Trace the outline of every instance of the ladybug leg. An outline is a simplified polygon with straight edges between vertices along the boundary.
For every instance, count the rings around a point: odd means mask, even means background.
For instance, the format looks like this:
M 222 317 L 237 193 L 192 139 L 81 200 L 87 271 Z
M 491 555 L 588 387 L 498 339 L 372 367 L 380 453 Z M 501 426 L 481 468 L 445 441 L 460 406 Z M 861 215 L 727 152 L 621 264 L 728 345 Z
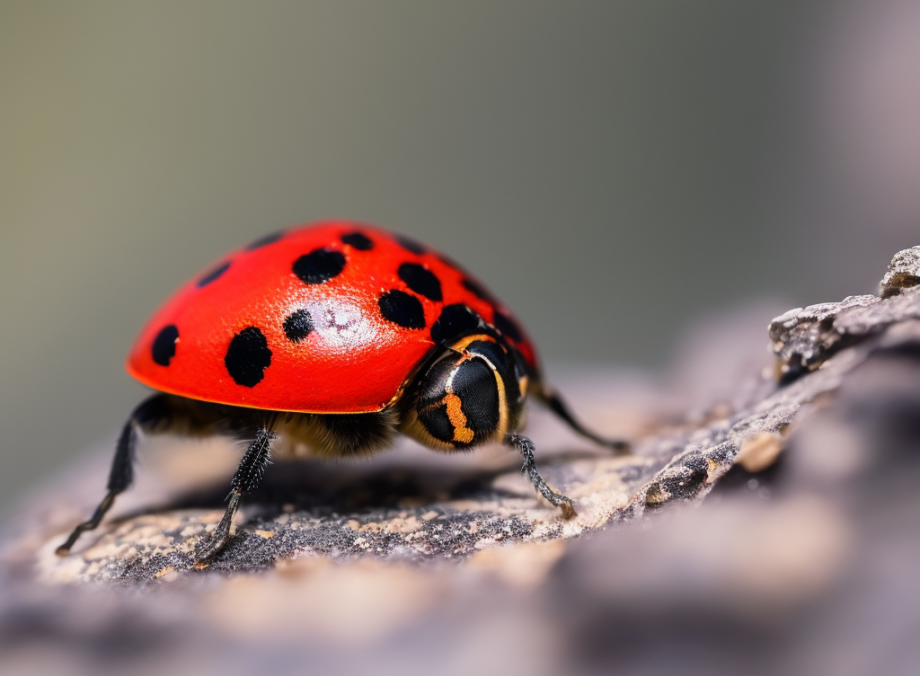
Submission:
M 611 439 L 603 437 L 586 428 L 574 417 L 569 408 L 560 395 L 547 385 L 540 384 L 536 389 L 536 397 L 561 419 L 565 422 L 577 433 L 601 445 L 612 449 L 619 455 L 627 455 L 631 453 L 629 442 L 621 439 Z
M 204 563 L 223 549 L 230 539 L 230 529 L 242 495 L 255 489 L 260 481 L 269 462 L 269 458 L 271 441 L 276 438 L 275 434 L 265 427 L 260 427 L 245 453 L 231 482 L 231 492 L 229 496 L 229 503 L 224 515 L 215 530 L 201 539 L 196 546 L 195 563 Z
M 82 533 L 95 529 L 112 506 L 117 495 L 129 488 L 133 481 L 134 476 L 133 465 L 139 429 L 149 431 L 161 426 L 170 419 L 171 415 L 168 397 L 164 395 L 155 395 L 145 401 L 135 409 L 124 426 L 118 440 L 110 471 L 107 487 L 107 493 L 90 519 L 76 526 L 68 538 L 55 552 L 60 556 L 67 555 Z
M 524 459 L 522 471 L 526 473 L 534 486 L 541 495 L 552 504 L 561 509 L 565 518 L 571 518 L 577 515 L 570 498 L 553 490 L 538 473 L 534 455 L 534 444 L 530 439 L 522 435 L 511 433 L 504 436 L 504 444 L 518 450 Z

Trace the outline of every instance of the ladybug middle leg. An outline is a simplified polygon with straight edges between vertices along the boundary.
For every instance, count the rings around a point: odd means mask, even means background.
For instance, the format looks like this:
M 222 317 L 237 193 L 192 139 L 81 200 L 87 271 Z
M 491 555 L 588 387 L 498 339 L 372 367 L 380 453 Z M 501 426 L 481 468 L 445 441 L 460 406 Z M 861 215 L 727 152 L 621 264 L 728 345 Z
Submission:
M 221 551 L 230 539 L 230 529 L 242 495 L 253 491 L 260 481 L 269 462 L 270 446 L 276 435 L 266 427 L 260 427 L 244 455 L 232 480 L 228 506 L 216 529 L 209 536 L 205 536 L 196 544 L 195 557 L 196 563 L 203 563 Z

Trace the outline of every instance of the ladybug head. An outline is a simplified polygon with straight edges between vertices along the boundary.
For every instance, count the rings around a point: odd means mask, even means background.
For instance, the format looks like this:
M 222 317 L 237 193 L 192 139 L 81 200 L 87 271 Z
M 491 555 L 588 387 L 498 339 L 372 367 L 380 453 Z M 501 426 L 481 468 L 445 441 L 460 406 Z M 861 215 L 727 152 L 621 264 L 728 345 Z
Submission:
M 500 338 L 485 333 L 468 336 L 441 350 L 419 371 L 405 398 L 403 431 L 427 446 L 449 450 L 467 448 L 491 439 L 501 441 L 507 433 L 515 431 L 520 424 L 527 383 L 526 371 L 517 352 Z

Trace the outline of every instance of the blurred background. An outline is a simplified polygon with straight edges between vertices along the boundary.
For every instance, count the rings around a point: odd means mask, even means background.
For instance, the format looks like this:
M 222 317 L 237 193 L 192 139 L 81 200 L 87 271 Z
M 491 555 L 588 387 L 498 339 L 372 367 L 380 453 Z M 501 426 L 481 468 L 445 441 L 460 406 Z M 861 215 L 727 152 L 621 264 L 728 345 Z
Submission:
M 0 509 L 94 442 L 108 441 L 145 391 L 121 369 L 126 351 L 146 317 L 171 290 L 229 249 L 281 227 L 328 217 L 356 218 L 395 228 L 447 252 L 489 283 L 529 327 L 551 371 L 575 362 L 664 371 L 681 335 L 699 316 L 742 308 L 766 297 L 791 307 L 871 292 L 894 251 L 920 242 L 920 4 L 911 0 L 734 2 L 730 0 L 579 2 L 514 1 L 445 3 L 414 1 L 76 3 L 4 0 L 0 11 Z

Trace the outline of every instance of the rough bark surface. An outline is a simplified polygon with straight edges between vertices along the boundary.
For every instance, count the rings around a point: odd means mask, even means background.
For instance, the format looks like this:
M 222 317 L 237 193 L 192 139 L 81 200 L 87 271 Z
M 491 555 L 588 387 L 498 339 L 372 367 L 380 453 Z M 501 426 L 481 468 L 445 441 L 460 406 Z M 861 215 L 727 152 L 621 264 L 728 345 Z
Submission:
M 710 401 L 691 400 L 665 388 L 648 397 L 649 385 L 620 386 L 620 395 L 582 389 L 579 399 L 604 403 L 605 426 L 637 438 L 634 457 L 613 458 L 558 431 L 537 415 L 534 423 L 541 472 L 551 484 L 575 499 L 578 516 L 569 520 L 538 499 L 507 452 L 494 449 L 473 458 L 445 461 L 406 446 L 382 461 L 365 465 L 275 464 L 259 493 L 249 498 L 231 544 L 204 570 L 192 563 L 194 542 L 220 519 L 225 485 L 204 480 L 173 490 L 180 479 L 207 475 L 215 454 L 194 452 L 175 441 L 158 450 L 167 470 L 119 502 L 119 510 L 63 559 L 52 551 L 99 497 L 100 466 L 87 467 L 40 495 L 7 530 L 0 572 L 0 670 L 5 674 L 45 671 L 218 673 L 344 670 L 446 673 L 657 672 L 668 669 L 703 674 L 744 664 L 746 673 L 800 672 L 820 663 L 828 673 L 908 672 L 919 656 L 913 636 L 920 620 L 920 586 L 917 582 L 920 457 L 920 300 L 917 248 L 896 255 L 877 296 L 858 296 L 784 313 L 768 326 L 774 366 L 761 344 L 750 344 L 747 374 Z M 727 365 L 699 352 L 695 372 L 722 371 Z M 711 342 L 727 340 L 724 325 Z

